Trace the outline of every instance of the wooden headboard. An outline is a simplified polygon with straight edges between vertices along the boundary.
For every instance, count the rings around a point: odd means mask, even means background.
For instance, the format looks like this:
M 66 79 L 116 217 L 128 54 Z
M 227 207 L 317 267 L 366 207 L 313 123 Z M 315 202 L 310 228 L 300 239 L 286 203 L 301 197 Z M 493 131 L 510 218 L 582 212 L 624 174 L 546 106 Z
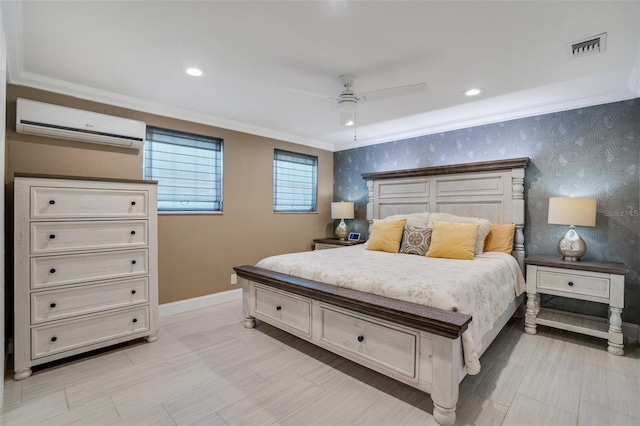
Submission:
M 407 214 L 419 212 L 440 212 L 486 219 L 493 223 L 514 223 L 516 227 L 513 254 L 524 271 L 524 240 L 525 212 L 524 183 L 525 171 L 530 159 L 526 157 L 513 159 L 432 167 L 386 172 L 365 173 L 361 176 L 366 180 L 368 189 L 367 218 L 371 226 L 373 219 L 378 219 L 397 214 Z

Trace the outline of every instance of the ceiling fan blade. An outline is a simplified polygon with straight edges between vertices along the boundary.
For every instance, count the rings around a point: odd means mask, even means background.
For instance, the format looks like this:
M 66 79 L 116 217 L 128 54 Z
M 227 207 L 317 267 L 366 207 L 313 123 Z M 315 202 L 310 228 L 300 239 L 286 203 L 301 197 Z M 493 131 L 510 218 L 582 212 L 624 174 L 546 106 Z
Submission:
M 313 97 L 327 99 L 334 100 L 338 99 L 333 96 L 328 96 L 326 95 L 294 88 L 288 87 L 283 87 L 285 90 L 299 94 Z
M 396 97 L 408 95 L 427 91 L 428 89 L 426 83 L 418 83 L 420 84 L 415 84 L 376 90 L 365 92 L 357 93 L 358 101 L 362 103 L 375 101 L 388 99 Z

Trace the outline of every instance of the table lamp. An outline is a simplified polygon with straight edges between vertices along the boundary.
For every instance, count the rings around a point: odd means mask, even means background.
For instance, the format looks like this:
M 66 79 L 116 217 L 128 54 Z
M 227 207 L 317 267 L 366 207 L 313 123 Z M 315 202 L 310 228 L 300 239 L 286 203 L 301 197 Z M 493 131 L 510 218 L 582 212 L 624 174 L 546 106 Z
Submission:
M 582 256 L 586 253 L 586 243 L 578 234 L 575 229 L 575 226 L 588 226 L 593 227 L 596 223 L 596 210 L 597 200 L 592 198 L 577 198 L 551 197 L 549 201 L 548 224 L 553 224 L 568 225 L 570 230 L 561 238 L 557 245 L 558 252 L 563 256 L 563 260 L 572 261 L 579 261 Z
M 331 219 L 340 219 L 341 221 L 335 229 L 335 236 L 340 240 L 345 240 L 349 233 L 349 231 L 343 219 L 354 219 L 354 202 L 331 202 Z

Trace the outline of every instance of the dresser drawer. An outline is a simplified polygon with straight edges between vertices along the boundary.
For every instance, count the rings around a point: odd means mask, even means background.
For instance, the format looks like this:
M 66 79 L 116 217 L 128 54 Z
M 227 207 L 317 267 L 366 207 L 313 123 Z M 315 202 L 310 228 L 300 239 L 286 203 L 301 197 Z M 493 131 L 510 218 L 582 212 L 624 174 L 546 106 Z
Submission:
M 414 334 L 329 309 L 322 308 L 322 341 L 372 361 L 384 367 L 395 371 L 411 378 L 415 377 L 415 370 L 417 338 Z
M 31 259 L 31 289 L 37 289 L 55 286 L 126 277 L 131 276 L 148 274 L 148 249 L 143 249 L 108 252 L 100 252 L 88 254 L 67 255 L 36 257 Z
M 608 275 L 604 274 L 594 276 L 594 273 L 582 273 L 578 271 L 569 272 L 565 269 L 543 267 L 539 267 L 537 277 L 537 288 L 544 290 L 548 290 L 570 294 L 599 297 L 605 299 L 609 299 L 610 280 Z
M 144 220 L 135 221 L 53 222 L 31 222 L 31 230 L 30 234 L 32 254 L 42 254 L 69 251 L 108 249 L 144 247 L 148 245 L 148 221 Z
M 36 324 L 58 319 L 67 318 L 80 315 L 145 303 L 149 303 L 149 284 L 147 276 L 134 279 L 59 289 L 31 293 L 31 323 Z
M 256 314 L 262 315 L 305 334 L 310 334 L 311 310 L 311 302 L 308 300 L 287 295 L 278 292 L 272 291 L 260 286 L 256 286 Z
M 147 217 L 149 209 L 148 192 L 138 190 L 60 188 L 54 187 L 30 187 L 30 218 L 35 219 L 60 218 L 75 218 L 126 217 Z
M 34 327 L 31 331 L 32 348 L 31 357 L 35 359 L 54 354 L 75 349 L 97 343 L 143 332 L 149 330 L 149 309 L 147 305 L 123 311 L 112 312 L 107 314 L 87 316 L 75 320 L 62 323 Z

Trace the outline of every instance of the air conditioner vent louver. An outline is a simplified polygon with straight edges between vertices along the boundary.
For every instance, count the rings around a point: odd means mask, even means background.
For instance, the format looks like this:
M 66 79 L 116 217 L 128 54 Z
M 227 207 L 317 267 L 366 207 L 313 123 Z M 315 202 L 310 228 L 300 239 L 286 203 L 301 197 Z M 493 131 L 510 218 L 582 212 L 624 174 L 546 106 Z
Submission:
M 567 47 L 569 55 L 574 58 L 579 57 L 601 53 L 606 50 L 606 43 L 607 33 L 603 33 L 598 35 L 581 40 L 571 43 L 567 44 Z

